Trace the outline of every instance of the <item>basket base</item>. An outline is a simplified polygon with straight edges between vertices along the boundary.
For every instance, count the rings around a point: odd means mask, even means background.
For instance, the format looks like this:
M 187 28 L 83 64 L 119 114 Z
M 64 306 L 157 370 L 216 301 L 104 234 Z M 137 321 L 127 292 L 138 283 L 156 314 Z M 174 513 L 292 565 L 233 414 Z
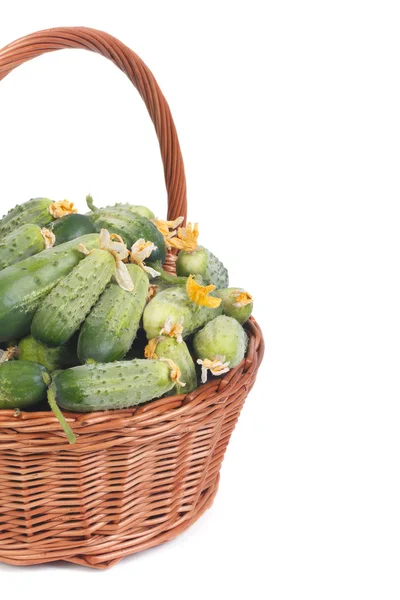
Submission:
M 185 531 L 201 517 L 204 513 L 212 505 L 218 490 L 220 474 L 219 473 L 213 484 L 204 491 L 197 504 L 195 511 L 185 515 L 175 523 L 174 527 L 158 534 L 150 538 L 144 542 L 136 543 L 133 539 L 131 545 L 121 551 L 109 553 L 111 555 L 95 556 L 88 554 L 75 557 L 71 557 L 62 561 L 76 564 L 100 570 L 108 569 L 117 563 L 123 558 L 162 544 L 166 542 L 171 541 Z M 28 565 L 35 565 L 53 562 L 61 562 L 54 560 L 45 561 L 42 556 L 38 561 L 31 560 Z M 12 565 L 16 565 L 20 566 L 20 563 L 14 562 L 0 555 L 0 562 Z

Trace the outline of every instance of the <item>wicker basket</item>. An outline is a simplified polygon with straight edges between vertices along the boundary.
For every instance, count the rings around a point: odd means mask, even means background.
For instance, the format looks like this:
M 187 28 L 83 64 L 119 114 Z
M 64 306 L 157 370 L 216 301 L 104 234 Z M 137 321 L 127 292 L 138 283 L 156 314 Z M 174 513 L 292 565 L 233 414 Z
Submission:
M 12 411 L 0 410 L 0 561 L 16 565 L 30 565 L 62 560 L 97 568 L 108 568 L 123 557 L 172 539 L 191 525 L 212 503 L 218 487 L 219 473 L 226 448 L 246 397 L 254 383 L 264 350 L 262 334 L 255 320 L 251 318 L 247 325 L 249 347 L 246 359 L 223 378 L 213 379 L 190 394 L 164 398 L 136 409 L 84 414 L 65 413 L 78 439 L 74 446 L 69 446 L 57 421 L 50 412 L 21 412 L 18 416 Z M 150 71 L 136 54 L 112 36 L 96 30 L 80 27 L 51 29 L 29 35 L 0 50 L 0 80 L 23 62 L 47 52 L 67 48 L 82 48 L 98 53 L 113 61 L 129 78 L 143 98 L 154 124 L 160 145 L 168 197 L 168 219 L 186 215 L 186 187 L 183 163 L 177 135 L 168 105 Z M 174 259 L 170 256 L 166 263 L 170 270 L 174 270 Z

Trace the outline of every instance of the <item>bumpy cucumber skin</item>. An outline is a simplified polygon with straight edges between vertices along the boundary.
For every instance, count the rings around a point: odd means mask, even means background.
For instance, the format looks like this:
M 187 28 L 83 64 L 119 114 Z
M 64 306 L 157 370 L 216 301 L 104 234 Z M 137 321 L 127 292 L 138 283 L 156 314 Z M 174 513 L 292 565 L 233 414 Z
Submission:
M 179 368 L 181 372 L 180 380 L 186 385 L 183 388 L 177 383 L 169 394 L 187 394 L 197 388 L 197 377 L 195 365 L 185 342 L 183 340 L 180 344 L 176 339 L 162 336 L 155 349 L 158 358 L 162 357 L 172 360 Z
M 18 360 L 29 361 L 38 363 L 46 367 L 49 372 L 78 365 L 79 363 L 76 350 L 76 339 L 74 344 L 70 342 L 63 346 L 52 348 L 45 345 L 31 336 L 27 336 L 18 343 L 19 353 Z
M 101 229 L 106 229 L 111 233 L 115 233 L 121 236 L 129 248 L 141 238 L 154 243 L 156 247 L 148 259 L 150 261 L 160 261 L 164 263 L 166 255 L 165 241 L 162 235 L 152 222 L 138 214 L 134 214 L 123 211 L 100 209 L 88 216 L 99 233 Z
M 209 321 L 214 318 L 222 312 L 222 308 L 209 308 L 195 305 L 188 297 L 184 286 L 175 286 L 166 289 L 156 294 L 147 305 L 144 311 L 143 318 L 143 326 L 149 340 L 159 335 L 168 317 L 175 323 L 183 316 L 183 337 L 187 337 L 198 329 L 202 327 Z
M 200 246 L 193 252 L 179 251 L 176 267 L 178 276 L 186 276 L 198 274 L 202 277 L 205 284 L 213 284 L 218 288 L 226 288 L 229 284 L 229 275 L 227 269 L 217 257 L 204 247 Z
M 42 228 L 53 220 L 53 218 L 48 210 L 53 201 L 45 198 L 35 198 L 13 208 L 0 221 L 0 238 L 25 224 L 36 224 Z
M 0 270 L 4 269 L 13 264 L 15 264 L 29 257 L 37 254 L 45 249 L 45 242 L 39 226 L 34 224 L 28 224 L 22 226 L 5 236 L 0 243 Z
M 115 260 L 109 251 L 99 249 L 95 249 L 63 279 L 56 286 L 45 299 L 37 311 L 32 321 L 31 332 L 34 338 L 51 347 L 64 345 L 69 340 L 84 320 L 102 293 L 112 277 L 115 267 Z
M 134 284 L 134 290 L 130 292 L 123 290 L 117 283 L 111 282 L 92 310 L 85 322 L 80 333 L 78 344 L 78 354 L 80 362 L 84 363 L 90 359 L 103 363 L 122 359 L 129 350 L 135 338 L 147 299 L 149 281 L 145 272 L 138 265 L 126 265 Z
M 242 326 L 234 318 L 221 315 L 212 321 L 206 324 L 205 327 L 195 334 L 193 341 L 194 351 L 197 358 L 214 360 L 217 356 L 223 356 L 228 363 L 230 368 L 237 366 L 243 359 L 247 350 L 248 338 Z
M 228 288 L 220 289 L 215 291 L 215 296 L 221 298 L 222 302 L 222 310 L 225 315 L 236 319 L 242 325 L 248 320 L 252 313 L 253 307 L 253 302 L 242 307 L 235 307 L 234 305 L 237 301 L 233 294 L 238 293 L 246 291 L 241 288 L 232 288 Z
M 97 209 L 93 212 L 98 212 L 99 210 L 103 210 L 109 212 L 114 212 L 118 213 L 125 212 L 132 214 L 136 214 L 146 218 L 150 220 L 155 219 L 155 215 L 151 210 L 144 206 L 140 205 L 132 205 L 128 203 L 117 203 L 114 205 L 110 205 L 105 207 L 101 209 Z
M 42 365 L 28 361 L 11 361 L 0 364 L 0 409 L 24 409 L 43 401 L 46 397 L 47 386 L 45 382 L 46 376 L 50 379 L 47 369 Z
M 53 222 L 51 228 L 56 238 L 55 245 L 59 245 L 87 234 L 95 233 L 96 229 L 88 216 L 79 214 L 69 214 Z
M 90 249 L 98 246 L 98 234 L 90 234 L 54 248 L 48 249 L 7 268 L 0 272 L 0 342 L 21 338 L 29 334 L 31 323 L 36 310 L 46 296 L 57 284 L 65 276 L 84 258 L 83 254 L 77 250 L 77 245 L 82 242 Z
M 90 364 L 77 367 L 57 373 L 53 380 L 53 388 L 55 392 L 57 403 L 65 410 L 80 412 L 87 412 L 128 408 L 162 396 L 174 387 L 174 383 L 170 376 L 170 370 L 167 364 L 157 360 L 136 359 L 131 361 L 122 361 L 104 364 Z

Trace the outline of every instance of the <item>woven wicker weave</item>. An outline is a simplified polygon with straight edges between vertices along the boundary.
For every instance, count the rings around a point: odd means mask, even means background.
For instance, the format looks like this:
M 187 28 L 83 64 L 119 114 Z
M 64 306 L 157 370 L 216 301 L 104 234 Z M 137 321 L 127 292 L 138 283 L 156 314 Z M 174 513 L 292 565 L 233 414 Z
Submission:
M 249 336 L 249 348 L 245 360 L 223 378 L 213 379 L 190 394 L 164 398 L 135 409 L 84 414 L 65 413 L 78 439 L 74 446 L 69 445 L 54 416 L 49 412 L 21 412 L 18 416 L 12 411 L 0 410 L 0 561 L 17 565 L 29 565 L 64 560 L 97 568 L 108 568 L 123 557 L 172 539 L 191 525 L 210 506 L 217 491 L 220 469 L 226 448 L 246 397 L 254 383 L 264 350 L 262 332 L 253 318 L 246 325 Z M 168 219 L 186 215 L 186 187 L 183 163 L 177 135 L 169 108 L 152 74 L 137 55 L 109 34 L 86 28 L 58 28 L 29 35 L 0 50 L 0 80 L 23 62 L 45 53 L 62 48 L 82 48 L 96 52 L 112 60 L 132 81 L 146 104 L 159 140 L 168 196 Z M 166 267 L 174 271 L 174 257 L 169 256 Z

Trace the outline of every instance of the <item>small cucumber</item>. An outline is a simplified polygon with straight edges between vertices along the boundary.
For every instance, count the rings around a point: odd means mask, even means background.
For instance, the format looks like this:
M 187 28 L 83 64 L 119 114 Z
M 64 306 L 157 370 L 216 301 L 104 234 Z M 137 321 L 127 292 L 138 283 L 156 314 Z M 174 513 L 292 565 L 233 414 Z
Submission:
M 78 243 L 83 243 L 90 249 L 98 246 L 99 239 L 97 234 L 91 234 L 39 253 L 7 268 L 0 272 L 0 342 L 21 338 L 29 334 L 31 323 L 36 310 L 46 296 L 56 285 L 64 277 L 84 258 L 83 254 L 77 250 Z
M 33 362 L 20 360 L 5 362 L 0 364 L 0 409 L 25 409 L 42 401 L 46 398 L 47 384 L 50 383 L 50 377 L 46 368 L 42 365 Z
M 229 362 L 229 368 L 235 367 L 243 360 L 247 348 L 248 338 L 242 326 L 233 318 L 222 315 L 216 318 L 205 325 L 206 326 L 194 335 L 193 342 L 194 351 L 197 358 L 202 360 L 206 359 L 213 360 L 218 357 L 223 357 L 224 361 Z
M 248 320 L 252 313 L 253 307 L 253 302 L 251 296 L 243 288 L 227 288 L 223 289 L 217 289 L 214 294 L 222 300 L 222 310 L 225 315 L 235 318 L 242 325 Z
M 186 290 L 183 286 L 174 286 L 161 291 L 154 296 L 147 305 L 144 311 L 143 318 L 143 326 L 149 340 L 158 336 L 168 317 L 174 322 L 178 322 L 180 318 L 183 318 L 183 337 L 186 337 L 193 333 L 222 312 L 222 308 L 210 308 L 203 306 L 198 306 L 191 301 L 188 296 Z
M 175 394 L 179 394 L 183 393 L 187 394 L 197 388 L 197 379 L 196 368 L 186 343 L 183 341 L 179 343 L 176 339 L 170 337 L 160 336 L 160 338 L 156 338 L 157 341 L 154 347 L 154 351 L 158 358 L 166 358 L 172 360 L 179 368 L 181 372 L 180 380 L 185 384 L 184 388 L 176 384 L 170 393 Z
M 149 261 L 159 261 L 164 264 L 166 256 L 166 251 L 165 242 L 163 236 L 151 221 L 139 215 L 121 211 L 117 212 L 113 211 L 107 211 L 104 209 L 100 209 L 96 212 L 88 216 L 99 233 L 102 228 L 121 236 L 126 244 L 129 248 L 140 239 L 154 243 L 155 249 L 150 256 Z
M 19 353 L 18 360 L 35 362 L 45 366 L 49 372 L 74 366 L 79 365 L 76 348 L 76 339 L 71 340 L 66 345 L 58 347 L 52 348 L 45 345 L 31 336 L 27 336 L 18 343 Z
M 129 350 L 135 338 L 147 299 L 149 283 L 147 275 L 138 265 L 126 265 L 134 285 L 134 290 L 131 292 L 123 290 L 117 283 L 111 282 L 87 318 L 81 330 L 78 343 L 78 353 L 79 359 L 83 363 L 90 359 L 103 363 L 122 359 Z
M 35 224 L 41 227 L 43 227 L 52 221 L 53 219 L 49 211 L 49 208 L 53 201 L 45 198 L 35 198 L 13 208 L 0 221 L 0 238 L 25 224 Z
M 188 252 L 183 250 L 179 252 L 176 264 L 177 275 L 182 276 L 196 275 L 201 275 L 205 284 L 213 284 L 218 288 L 227 288 L 229 284 L 229 275 L 227 269 L 217 257 L 204 247 L 200 246 L 192 252 Z
M 155 219 L 155 215 L 151 210 L 144 206 L 140 205 L 132 205 L 128 203 L 115 203 L 117 204 L 107 206 L 102 209 L 100 209 L 94 206 L 94 202 L 92 197 L 89 194 L 86 199 L 87 204 L 89 208 L 92 212 L 97 212 L 100 210 L 120 212 L 123 211 L 134 214 L 137 214 L 146 218 L 150 220 Z
M 29 257 L 37 254 L 46 248 L 46 244 L 44 236 L 40 227 L 34 224 L 28 224 L 22 226 L 3 237 L 0 243 L 0 270 L 4 269 L 9 266 L 17 263 Z
M 83 260 L 63 279 L 58 283 L 45 299 L 37 311 L 32 321 L 31 332 L 34 338 L 49 346 L 60 346 L 66 343 L 77 330 L 109 282 L 115 269 L 115 260 L 111 253 L 105 250 L 95 249 Z
M 123 361 L 104 364 L 89 364 L 72 368 L 58 373 L 54 377 L 52 386 L 57 404 L 66 410 L 78 412 L 87 412 L 128 408 L 160 397 L 171 390 L 175 384 L 171 376 L 171 370 L 167 364 L 158 360 L 137 359 L 130 361 Z
M 51 229 L 56 238 L 55 244 L 59 245 L 84 235 L 97 232 L 95 228 L 88 216 L 77 214 L 70 214 L 58 219 L 51 224 Z

